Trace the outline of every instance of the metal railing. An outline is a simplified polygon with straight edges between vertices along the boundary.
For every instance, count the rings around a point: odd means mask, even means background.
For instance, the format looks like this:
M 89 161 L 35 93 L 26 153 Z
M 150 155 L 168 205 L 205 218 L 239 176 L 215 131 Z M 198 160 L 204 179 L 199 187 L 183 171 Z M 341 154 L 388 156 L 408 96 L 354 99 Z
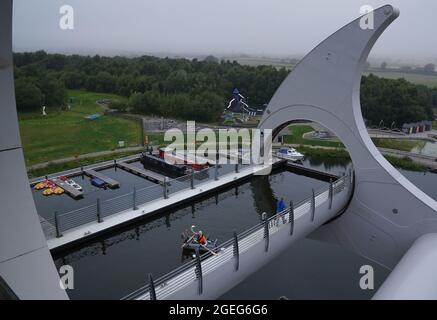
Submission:
M 106 200 L 97 199 L 96 203 L 74 210 L 62 213 L 54 212 L 53 217 L 45 219 L 45 223 L 52 225 L 48 230 L 54 229 L 54 232 L 46 232 L 46 238 L 51 239 L 55 237 L 61 237 L 64 232 L 92 222 L 103 222 L 106 217 L 129 210 L 137 210 L 139 206 L 160 199 L 167 198 L 179 192 L 195 188 L 207 182 L 219 179 L 229 174 L 234 174 L 239 170 L 247 170 L 249 166 L 237 165 L 218 165 L 174 179 L 169 179 L 161 185 L 156 185 L 138 189 L 134 188 L 132 192 Z
M 113 160 L 109 160 L 95 164 L 92 164 L 55 173 L 29 179 L 29 185 L 33 185 L 44 180 L 56 178 L 60 176 L 72 176 L 81 174 L 85 170 L 94 169 L 99 170 L 108 167 L 114 166 L 118 162 L 131 162 L 139 159 L 139 154 L 127 156 Z
M 351 172 L 336 181 L 332 182 L 326 187 L 316 190 L 312 189 L 311 196 L 308 198 L 295 204 L 292 201 L 287 209 L 267 219 L 264 218 L 260 223 L 246 230 L 239 234 L 234 233 L 234 237 L 223 243 L 216 250 L 217 254 L 213 255 L 208 252 L 201 255 L 196 250 L 196 259 L 186 263 L 155 280 L 149 274 L 149 284 L 138 289 L 123 298 L 124 300 L 141 299 L 166 299 L 181 289 L 197 281 L 198 285 L 197 289 L 200 296 L 203 290 L 203 277 L 233 259 L 235 260 L 234 268 L 237 272 L 240 266 L 239 261 L 239 256 L 263 240 L 265 243 L 265 250 L 269 251 L 269 236 L 283 228 L 289 228 L 291 236 L 294 231 L 294 221 L 307 214 L 311 214 L 311 221 L 314 221 L 316 213 L 316 208 L 329 201 L 329 211 L 332 207 L 332 199 L 338 194 L 347 190 L 349 193 L 347 198 L 350 197 L 351 187 L 353 180 L 353 175 Z

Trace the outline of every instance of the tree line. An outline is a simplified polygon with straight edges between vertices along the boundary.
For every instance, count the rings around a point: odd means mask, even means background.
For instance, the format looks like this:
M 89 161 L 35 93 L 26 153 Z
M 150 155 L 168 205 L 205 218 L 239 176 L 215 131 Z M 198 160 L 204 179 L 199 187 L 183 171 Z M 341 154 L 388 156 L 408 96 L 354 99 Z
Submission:
M 220 60 L 212 56 L 203 60 L 173 59 L 148 56 L 134 57 L 115 57 L 50 54 L 43 51 L 14 53 L 16 98 L 18 111 L 40 111 L 42 104 L 51 107 L 61 107 L 66 105 L 67 97 L 67 89 L 82 89 L 95 92 L 112 93 L 127 97 L 127 103 L 114 100 L 113 107 L 138 113 L 208 122 L 216 122 L 230 98 L 234 88 L 238 87 L 251 106 L 258 107 L 267 103 L 288 73 L 287 69 L 268 66 L 243 66 L 234 61 Z M 362 79 L 362 101 L 364 116 L 372 122 L 378 122 L 384 113 L 384 121 L 401 123 L 405 118 L 409 121 L 419 121 L 432 116 L 431 108 L 437 106 L 437 91 L 412 84 L 402 80 L 390 80 L 369 76 Z M 380 112 L 381 107 L 385 112 Z

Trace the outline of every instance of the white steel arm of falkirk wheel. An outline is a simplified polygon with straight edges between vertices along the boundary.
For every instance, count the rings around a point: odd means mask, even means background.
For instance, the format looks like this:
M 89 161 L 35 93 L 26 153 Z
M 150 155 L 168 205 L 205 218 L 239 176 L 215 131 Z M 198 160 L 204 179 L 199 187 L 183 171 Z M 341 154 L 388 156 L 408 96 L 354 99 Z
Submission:
M 430 248 L 429 242 L 437 243 L 433 234 L 437 232 L 437 202 L 419 189 L 408 180 L 383 157 L 370 139 L 362 117 L 360 101 L 360 82 L 368 55 L 375 42 L 383 32 L 399 15 L 399 11 L 388 4 L 373 11 L 374 29 L 363 29 L 360 24 L 361 17 L 348 24 L 323 41 L 302 60 L 283 82 L 272 98 L 260 123 L 259 129 L 274 129 L 274 136 L 292 120 L 310 120 L 319 123 L 335 133 L 348 149 L 353 163 L 355 174 L 355 186 L 353 196 L 346 210 L 341 216 L 320 228 L 312 235 L 313 238 L 338 243 L 389 269 L 393 269 L 404 255 L 402 262 L 384 284 L 381 291 L 375 298 L 418 297 L 437 298 L 437 284 L 436 273 L 424 272 L 420 276 L 420 270 L 437 270 L 437 254 L 423 248 Z M 403 287 L 398 268 L 410 275 L 409 281 Z M 413 291 L 413 283 L 420 283 L 432 283 L 432 286 L 425 287 L 416 285 Z M 422 259 L 415 259 L 417 266 L 410 262 L 412 256 Z M 393 288 L 399 291 L 399 295 L 393 295 Z
M 30 189 L 20 140 L 15 99 L 12 54 L 12 0 L 1 0 L 0 5 L 0 159 L 0 181 L 7 181 L 7 187 L 2 187 L 0 194 L 0 294 L 1 298 L 35 299 L 65 299 L 69 297 L 60 287 L 58 274 L 47 246 L 46 240 L 43 234 Z

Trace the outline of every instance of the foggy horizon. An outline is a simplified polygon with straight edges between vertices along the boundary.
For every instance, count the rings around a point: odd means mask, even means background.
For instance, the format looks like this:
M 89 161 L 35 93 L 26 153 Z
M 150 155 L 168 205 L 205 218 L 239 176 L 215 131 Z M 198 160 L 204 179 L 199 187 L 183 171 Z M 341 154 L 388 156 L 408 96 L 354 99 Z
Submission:
M 437 61 L 437 42 L 433 41 L 433 12 L 437 12 L 437 1 L 423 0 L 418 3 L 405 0 L 379 1 L 335 0 L 331 1 L 313 0 L 307 2 L 274 0 L 267 2 L 263 0 L 224 0 L 205 3 L 199 0 L 174 0 L 148 1 L 132 0 L 128 3 L 112 0 L 94 0 L 85 2 L 77 0 L 42 0 L 38 3 L 14 0 L 14 22 L 13 45 L 16 52 L 43 50 L 53 53 L 92 55 L 97 54 L 111 56 L 115 55 L 130 56 L 147 55 L 193 57 L 212 55 L 222 58 L 246 55 L 257 57 L 292 58 L 301 58 L 320 42 L 347 23 L 360 16 L 360 7 L 367 4 L 376 8 L 389 3 L 401 10 L 400 16 L 381 37 L 370 54 L 369 61 L 387 61 L 393 63 L 411 63 L 422 64 Z M 62 30 L 59 26 L 59 8 L 66 3 L 74 8 L 74 30 Z

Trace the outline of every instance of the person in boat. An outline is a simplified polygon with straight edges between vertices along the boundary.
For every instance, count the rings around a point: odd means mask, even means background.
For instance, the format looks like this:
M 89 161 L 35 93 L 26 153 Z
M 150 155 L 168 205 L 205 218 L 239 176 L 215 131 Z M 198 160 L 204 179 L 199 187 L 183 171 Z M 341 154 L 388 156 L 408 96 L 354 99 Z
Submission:
M 204 235 L 202 231 L 200 231 L 197 233 L 197 237 L 196 240 L 199 244 L 204 245 L 208 244 L 207 243 L 207 239 L 205 235 Z

